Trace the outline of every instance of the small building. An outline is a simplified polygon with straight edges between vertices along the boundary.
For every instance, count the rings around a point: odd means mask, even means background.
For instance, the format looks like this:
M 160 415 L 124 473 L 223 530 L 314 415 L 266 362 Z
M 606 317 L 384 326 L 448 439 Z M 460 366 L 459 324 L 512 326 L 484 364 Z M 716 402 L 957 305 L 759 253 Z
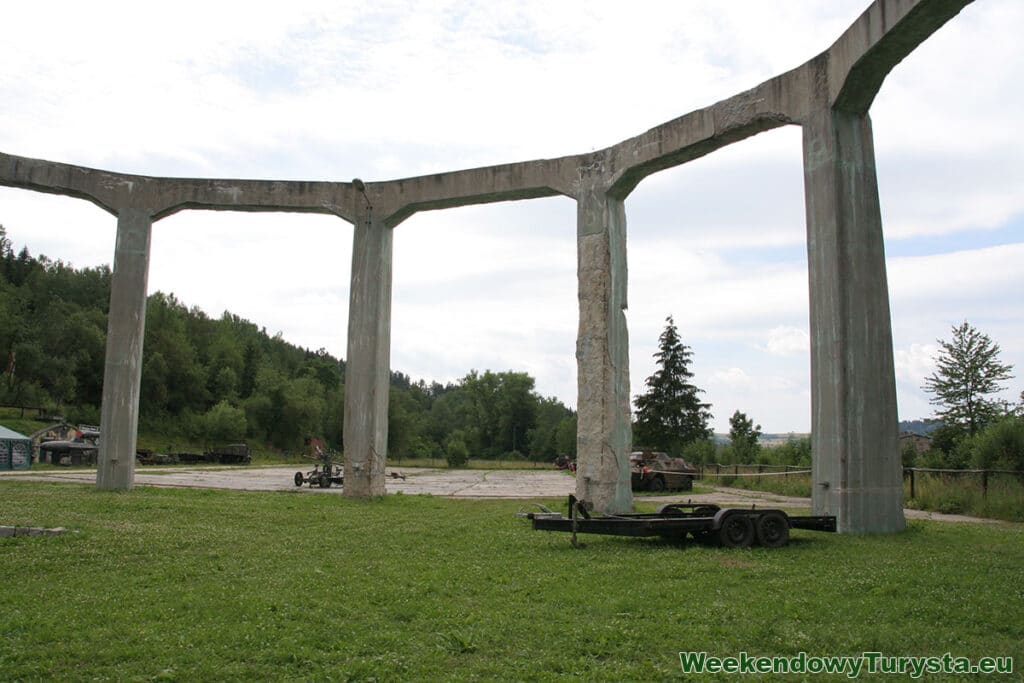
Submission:
M 900 433 L 899 438 L 899 443 L 901 451 L 905 448 L 907 444 L 911 444 L 918 453 L 927 452 L 931 447 L 931 438 L 928 436 L 905 431 Z
M 26 470 L 31 468 L 31 442 L 30 438 L 0 425 L 0 470 Z

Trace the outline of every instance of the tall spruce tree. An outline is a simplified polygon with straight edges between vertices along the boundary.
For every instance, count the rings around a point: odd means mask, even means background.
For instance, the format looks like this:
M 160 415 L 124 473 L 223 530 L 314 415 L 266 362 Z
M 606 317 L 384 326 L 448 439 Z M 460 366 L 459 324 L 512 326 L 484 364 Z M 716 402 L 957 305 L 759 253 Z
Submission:
M 694 375 L 689 368 L 693 353 L 680 339 L 673 319 L 670 315 L 666 320 L 667 326 L 659 338 L 659 350 L 654 354 L 659 368 L 646 380 L 647 392 L 635 398 L 636 420 L 634 427 L 634 442 L 638 445 L 665 451 L 678 456 L 683 446 L 692 442 L 709 438 L 711 434 L 708 423 L 711 418 L 710 405 L 699 400 L 699 396 L 703 391 L 690 382 Z

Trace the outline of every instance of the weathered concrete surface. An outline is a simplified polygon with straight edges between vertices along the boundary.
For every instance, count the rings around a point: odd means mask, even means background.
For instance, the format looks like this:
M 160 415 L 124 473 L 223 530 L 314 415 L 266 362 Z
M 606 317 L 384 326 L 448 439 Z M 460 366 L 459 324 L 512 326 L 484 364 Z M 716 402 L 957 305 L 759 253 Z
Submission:
M 366 198 L 360 196 L 355 200 L 357 221 L 355 225 L 352 261 L 348 331 L 348 355 L 346 361 L 344 425 L 344 466 L 346 474 L 345 496 L 364 497 L 385 495 L 384 473 L 388 435 L 388 417 L 390 374 L 390 345 L 393 231 L 385 225 L 379 200 L 372 200 L 378 205 L 372 207 Z
M 889 72 L 918 46 L 974 0 L 881 0 L 872 3 L 827 51 L 829 94 L 829 103 L 833 108 L 854 113 L 866 113 Z
M 629 512 L 633 506 L 628 458 L 631 446 L 630 388 L 628 362 L 628 334 L 624 311 L 627 303 L 626 222 L 623 201 L 609 196 L 600 159 L 580 169 L 577 216 L 579 325 L 577 343 L 578 388 L 577 473 L 576 494 L 579 499 L 593 503 L 596 510 L 611 513 Z
M 157 177 L 118 173 L 0 153 L 0 184 L 9 186 L 85 199 L 117 216 L 124 207 L 143 206 L 149 207 L 154 221 L 185 209 L 252 211 L 282 211 L 333 214 L 351 222 L 355 221 L 348 208 L 356 194 L 350 183 L 227 179 L 196 179 Z
M 883 238 L 870 121 L 866 115 L 847 114 L 824 107 L 804 125 L 803 135 L 810 291 L 812 411 L 812 448 L 814 460 L 814 507 L 816 514 L 836 514 L 839 530 L 846 532 L 889 532 L 903 530 L 901 461 L 898 446 L 898 425 L 891 329 Z
M 146 209 L 126 208 L 121 211 L 118 220 L 114 264 L 112 276 L 101 412 L 101 418 L 96 485 L 102 489 L 130 489 L 133 483 L 137 437 L 149 262 L 152 223 L 150 211 Z

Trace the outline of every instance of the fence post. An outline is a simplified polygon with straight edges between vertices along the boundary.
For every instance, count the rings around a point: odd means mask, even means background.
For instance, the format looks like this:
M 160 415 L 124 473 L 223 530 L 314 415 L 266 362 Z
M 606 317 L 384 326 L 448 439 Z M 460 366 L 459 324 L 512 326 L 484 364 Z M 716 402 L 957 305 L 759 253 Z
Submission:
M 910 495 L 911 499 L 915 498 L 915 468 L 910 468 Z
M 987 498 L 988 482 L 988 477 L 989 471 L 986 469 L 982 471 L 982 478 L 983 498 Z

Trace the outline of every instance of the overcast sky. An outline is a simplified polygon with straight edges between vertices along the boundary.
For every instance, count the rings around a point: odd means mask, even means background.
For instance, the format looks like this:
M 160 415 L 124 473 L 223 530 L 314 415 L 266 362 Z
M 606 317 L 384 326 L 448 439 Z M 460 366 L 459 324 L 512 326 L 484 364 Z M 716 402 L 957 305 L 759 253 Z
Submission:
M 746 89 L 808 60 L 829 46 L 869 4 L 867 0 L 763 2 L 438 1 L 328 2 L 99 2 L 6 3 L 0 23 L 0 151 L 129 173 L 166 176 L 328 180 L 380 180 L 596 150 Z M 965 319 L 993 338 L 1017 369 L 1003 396 L 1016 397 L 1024 386 L 1024 145 L 1022 141 L 1024 53 L 1019 47 L 1024 5 L 1018 0 L 977 0 L 890 74 L 872 109 L 889 274 L 900 417 L 909 420 L 933 413 L 921 385 L 933 368 L 936 341 Z M 682 339 L 694 352 L 695 381 L 712 405 L 715 430 L 728 431 L 728 417 L 739 408 L 770 432 L 807 431 L 810 425 L 808 303 L 800 130 L 787 126 L 644 180 L 627 200 L 632 394 L 642 393 L 665 317 L 673 314 Z M 540 393 L 576 406 L 575 204 L 565 197 L 419 213 L 395 229 L 392 367 L 417 379 L 454 381 L 472 369 L 529 371 Z M 189 211 L 155 223 L 149 285 L 217 317 L 227 309 L 296 344 L 345 356 L 352 227 L 341 219 L 323 216 Z M 88 202 L 0 187 L 0 221 L 16 246 L 84 267 L 112 262 L 116 220 Z

